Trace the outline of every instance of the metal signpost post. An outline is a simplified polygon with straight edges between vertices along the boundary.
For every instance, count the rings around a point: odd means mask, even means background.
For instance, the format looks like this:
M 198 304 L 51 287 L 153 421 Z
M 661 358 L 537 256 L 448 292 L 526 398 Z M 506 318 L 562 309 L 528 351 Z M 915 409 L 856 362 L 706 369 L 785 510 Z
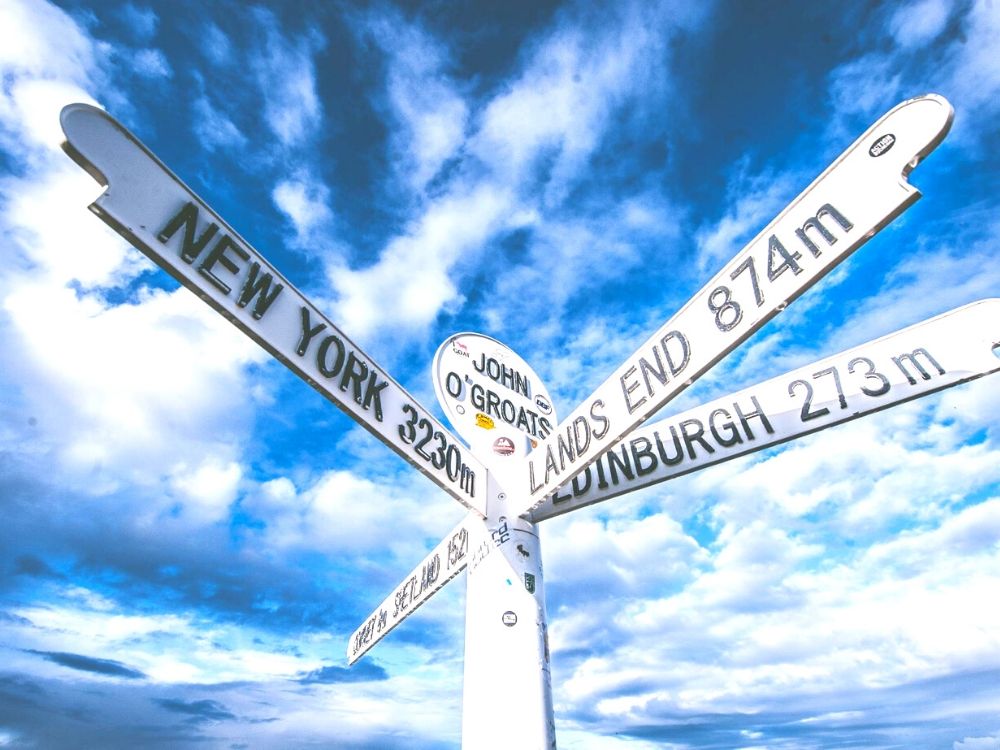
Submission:
M 649 426 L 639 426 L 920 197 L 905 177 L 946 135 L 953 115 L 949 103 L 932 94 L 901 103 L 875 123 L 565 420 L 558 423 L 550 396 L 530 366 L 502 343 L 477 333 L 450 337 L 434 356 L 434 384 L 441 406 L 468 449 L 125 129 L 103 111 L 87 105 L 71 104 L 61 113 L 68 154 L 106 188 L 90 210 L 469 510 L 468 514 L 352 634 L 346 651 L 353 664 L 461 571 L 468 569 L 462 736 L 464 748 L 551 748 L 555 741 L 541 554 L 536 525 L 540 521 L 886 408 L 1000 370 L 1000 299 L 980 301 Z

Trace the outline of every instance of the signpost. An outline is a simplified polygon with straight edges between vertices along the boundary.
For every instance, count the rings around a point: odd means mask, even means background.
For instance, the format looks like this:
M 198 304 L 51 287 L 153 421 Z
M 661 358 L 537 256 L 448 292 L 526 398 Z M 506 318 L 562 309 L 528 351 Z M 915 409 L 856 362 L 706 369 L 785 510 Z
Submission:
M 457 334 L 443 344 L 434 359 L 435 388 L 442 406 L 470 451 L 126 130 L 103 111 L 81 103 L 67 106 L 61 115 L 67 153 L 107 189 L 90 207 L 99 217 L 468 509 L 469 513 L 357 629 L 348 643 L 348 662 L 354 663 L 462 570 L 468 568 L 463 747 L 555 748 L 544 589 L 537 522 L 886 408 L 1000 369 L 1000 299 L 980 301 L 641 429 L 637 427 L 920 197 L 905 177 L 948 133 L 953 111 L 945 99 L 930 94 L 899 104 L 871 127 L 560 424 L 539 376 L 509 348 L 482 334 Z

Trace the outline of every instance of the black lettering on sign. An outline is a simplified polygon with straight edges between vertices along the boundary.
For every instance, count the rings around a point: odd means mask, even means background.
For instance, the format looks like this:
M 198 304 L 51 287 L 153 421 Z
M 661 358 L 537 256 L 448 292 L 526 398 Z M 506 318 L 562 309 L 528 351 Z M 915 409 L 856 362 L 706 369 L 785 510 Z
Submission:
M 348 349 L 340 336 L 332 333 L 323 337 L 316 349 L 316 368 L 322 376 L 331 379 L 340 374 L 339 390 L 346 392 L 350 387 L 354 401 L 367 411 L 373 410 L 377 421 L 382 422 L 384 418 L 380 393 L 388 386 L 388 381 L 379 381 L 378 373 L 353 351 Z M 313 340 L 328 327 L 322 322 L 312 325 L 310 309 L 303 305 L 300 309 L 300 336 L 295 352 L 300 356 L 306 355 Z
M 474 369 L 481 373 L 486 375 L 494 381 L 527 398 L 531 398 L 530 380 L 514 368 L 508 367 L 494 358 L 487 358 L 485 354 L 481 354 L 478 362 L 472 360 Z
M 906 353 L 892 357 L 892 361 L 906 378 L 910 385 L 917 385 L 916 377 L 911 373 L 907 365 L 915 367 L 923 380 L 930 380 L 932 376 L 924 367 L 918 358 L 921 354 L 926 359 L 927 363 L 937 369 L 939 375 L 943 375 L 947 372 L 934 358 L 927 350 L 921 347 L 914 350 L 910 353 Z
M 448 542 L 448 568 L 451 569 L 464 560 L 468 552 L 469 535 L 467 530 L 463 528 L 458 531 Z
M 653 431 L 652 438 L 642 435 L 635 437 L 604 453 L 552 496 L 552 503 L 557 504 L 587 495 L 595 486 L 601 491 L 655 473 L 661 467 L 677 466 L 687 458 L 692 461 L 710 457 L 720 449 L 730 448 L 757 439 L 751 425 L 751 419 L 758 419 L 768 434 L 774 434 L 774 429 L 755 396 L 750 395 L 751 408 L 747 409 L 734 401 L 731 409 L 716 408 L 709 412 L 707 419 L 690 418 Z
M 471 496 L 475 496 L 475 473 L 462 461 L 460 449 L 448 442 L 444 434 L 440 431 L 433 430 L 433 424 L 427 417 L 422 417 L 413 405 L 408 403 L 403 405 L 402 410 L 407 417 L 403 424 L 398 425 L 397 429 L 401 441 L 407 445 L 413 445 L 414 451 L 423 461 L 430 462 L 435 469 L 444 469 L 450 481 L 458 483 L 460 488 Z M 431 440 L 436 440 L 436 445 L 433 449 L 433 453 L 428 453 L 424 448 Z M 423 433 L 417 443 L 418 431 Z
M 629 413 L 633 413 L 649 398 L 653 397 L 656 389 L 650 377 L 662 386 L 667 384 L 672 378 L 676 378 L 686 367 L 690 360 L 690 345 L 687 338 L 680 331 L 670 331 L 662 337 L 658 343 L 654 344 L 649 355 L 640 357 L 638 366 L 630 366 L 620 378 L 620 383 Z M 646 395 L 634 401 L 632 395 L 640 386 L 640 379 L 632 380 L 637 370 L 646 388 Z
M 755 410 L 744 413 L 738 403 L 734 402 L 734 408 L 746 434 L 746 439 L 752 442 L 755 438 L 749 424 L 750 419 L 756 417 L 760 419 L 765 431 L 769 434 L 773 434 L 774 430 L 771 424 L 755 396 L 751 395 L 750 398 Z
M 545 475 L 542 483 L 537 482 L 534 459 L 529 459 L 529 487 L 532 494 L 549 482 L 553 476 L 557 477 L 568 469 L 589 447 L 592 440 L 602 440 L 610 432 L 610 420 L 603 414 L 604 400 L 597 399 L 590 404 L 589 418 L 582 416 L 576 417 L 556 438 L 556 450 L 550 443 L 545 450 Z
M 218 231 L 218 225 L 212 221 L 202 232 L 199 238 L 195 239 L 199 211 L 198 206 L 192 202 L 187 202 L 176 215 L 171 218 L 157 236 L 161 243 L 166 244 L 177 231 L 183 226 L 184 230 L 180 255 L 181 259 L 189 264 L 193 263 Z
M 837 242 L 837 238 L 822 220 L 825 216 L 834 221 L 845 233 L 853 230 L 853 224 L 830 203 L 821 206 L 814 216 L 807 219 L 794 234 L 815 259 L 823 253 L 814 238 L 820 238 L 829 246 Z M 706 300 L 709 311 L 713 314 L 716 326 L 720 331 L 727 332 L 734 329 L 743 319 L 743 308 L 729 286 L 721 285 L 710 291 Z M 800 262 L 802 255 L 798 250 L 789 250 L 777 235 L 773 234 L 768 238 L 767 252 L 767 281 L 774 284 L 786 271 L 791 271 L 793 275 L 798 275 L 804 270 Z M 762 288 L 753 256 L 748 254 L 729 275 L 734 282 L 742 275 L 746 274 L 757 307 L 764 307 L 766 294 Z
M 156 237 L 165 245 L 179 230 L 183 229 L 180 256 L 185 263 L 191 264 L 198 259 L 208 245 L 219 233 L 219 226 L 212 221 L 196 238 L 199 213 L 199 208 L 194 202 L 187 202 L 166 224 Z M 248 261 L 251 255 L 233 239 L 223 233 L 198 268 L 199 273 L 221 292 L 228 295 L 231 291 L 230 283 L 218 275 L 217 265 L 235 276 L 241 269 L 230 253 L 234 254 L 241 261 Z M 244 308 L 256 299 L 251 313 L 254 319 L 261 320 L 283 289 L 283 284 L 275 284 L 271 273 L 261 273 L 261 264 L 255 260 L 250 266 L 237 298 L 237 306 Z
M 829 216 L 835 220 L 842 230 L 848 232 L 853 229 L 853 224 L 836 209 L 828 203 L 820 207 L 815 216 L 808 219 L 804 222 L 801 228 L 796 230 L 796 235 L 814 257 L 819 257 L 821 253 L 820 249 L 805 232 L 810 229 L 814 229 L 829 247 L 837 242 L 837 238 L 824 226 L 820 220 L 823 216 Z
M 245 307 L 257 296 L 257 301 L 251 312 L 252 316 L 258 320 L 262 318 L 283 289 L 283 284 L 277 284 L 272 288 L 273 276 L 269 273 L 260 274 L 261 265 L 255 261 L 251 265 L 246 279 L 237 301 L 238 307 Z
M 198 268 L 199 273 L 225 294 L 229 294 L 231 287 L 216 275 L 215 266 L 219 264 L 230 273 L 234 275 L 238 273 L 240 269 L 232 259 L 226 255 L 226 251 L 231 249 L 242 261 L 249 260 L 249 253 L 237 245 L 228 235 L 223 235 L 215 245 Z
M 890 382 L 886 376 L 876 371 L 875 364 L 867 357 L 860 356 L 851 360 L 848 365 L 848 373 L 853 374 L 857 365 L 863 364 L 867 366 L 867 371 L 864 375 L 865 380 L 873 380 L 880 385 L 874 388 L 861 385 L 860 390 L 866 395 L 873 397 L 881 396 L 888 392 L 891 387 Z

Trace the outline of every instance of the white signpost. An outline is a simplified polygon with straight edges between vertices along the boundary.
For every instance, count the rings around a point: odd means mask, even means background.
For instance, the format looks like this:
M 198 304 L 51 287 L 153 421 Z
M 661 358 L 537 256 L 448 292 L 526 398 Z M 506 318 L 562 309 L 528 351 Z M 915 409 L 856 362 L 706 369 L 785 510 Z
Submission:
M 83 104 L 68 105 L 62 113 L 66 152 L 107 189 L 91 207 L 95 214 L 471 511 L 354 632 L 347 647 L 352 664 L 461 571 L 468 567 L 463 742 L 464 748 L 555 748 L 541 555 L 535 523 L 1000 370 L 1000 299 L 978 302 L 638 430 L 638 426 L 915 201 L 920 193 L 905 180 L 909 172 L 945 137 L 953 114 L 945 99 L 931 94 L 898 105 L 874 124 L 564 421 L 557 422 L 551 398 L 533 370 L 509 348 L 482 334 L 459 334 L 446 340 L 434 358 L 435 387 L 443 409 L 471 449 L 466 448 L 123 127 L 103 111 Z

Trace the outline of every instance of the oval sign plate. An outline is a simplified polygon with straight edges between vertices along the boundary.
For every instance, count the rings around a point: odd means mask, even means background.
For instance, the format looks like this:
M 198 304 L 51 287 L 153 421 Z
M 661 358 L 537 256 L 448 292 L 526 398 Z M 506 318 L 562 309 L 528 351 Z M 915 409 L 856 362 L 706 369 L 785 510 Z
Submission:
M 534 446 L 552 432 L 558 422 L 550 396 L 538 376 L 522 358 L 505 345 L 488 336 L 475 333 L 459 333 L 447 339 L 436 352 L 433 364 L 433 380 L 438 399 L 456 432 L 467 441 L 477 457 L 491 465 L 514 464 L 516 459 L 524 457 Z

